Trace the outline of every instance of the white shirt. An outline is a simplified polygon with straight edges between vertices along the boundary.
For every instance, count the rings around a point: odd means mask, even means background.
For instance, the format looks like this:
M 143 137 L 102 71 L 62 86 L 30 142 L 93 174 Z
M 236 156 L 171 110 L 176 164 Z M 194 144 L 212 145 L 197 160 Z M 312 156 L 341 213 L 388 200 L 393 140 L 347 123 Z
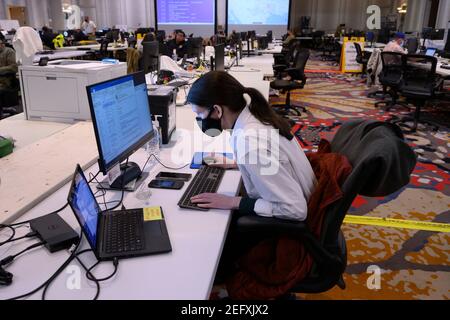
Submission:
M 81 26 L 81 28 L 86 34 L 90 34 L 94 33 L 94 29 L 96 29 L 96 25 L 95 24 L 93 21 L 89 21 L 89 22 L 84 21 Z
M 399 53 L 406 54 L 406 50 L 401 47 L 395 40 L 393 40 L 387 44 L 383 51 L 386 52 L 395 52 Z
M 291 220 L 304 221 L 307 216 L 307 203 L 317 183 L 313 170 L 304 152 L 295 138 L 290 141 L 282 136 L 271 126 L 264 125 L 252 115 L 247 106 L 241 113 L 235 125 L 231 139 L 231 145 L 234 151 L 234 155 L 239 167 L 248 196 L 253 199 L 257 199 L 254 210 L 259 216 L 268 217 L 274 217 Z

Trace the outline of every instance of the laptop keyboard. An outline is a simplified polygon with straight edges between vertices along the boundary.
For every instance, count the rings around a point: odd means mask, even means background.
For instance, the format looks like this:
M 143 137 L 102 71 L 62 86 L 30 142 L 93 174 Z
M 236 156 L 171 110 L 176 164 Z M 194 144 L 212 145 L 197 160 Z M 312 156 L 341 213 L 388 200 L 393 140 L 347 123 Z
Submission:
M 193 209 L 196 210 L 207 211 L 208 209 L 199 208 L 196 204 L 191 203 L 190 199 L 195 196 L 204 193 L 216 193 L 218 189 L 225 172 L 225 170 L 220 168 L 216 168 L 207 166 L 203 166 L 197 173 L 193 180 L 188 187 L 188 188 L 180 200 L 178 204 L 181 208 Z
M 139 210 L 131 210 L 109 213 L 105 217 L 105 252 L 109 254 L 129 252 L 139 251 L 144 249 L 143 228 L 143 213 L 141 209 Z

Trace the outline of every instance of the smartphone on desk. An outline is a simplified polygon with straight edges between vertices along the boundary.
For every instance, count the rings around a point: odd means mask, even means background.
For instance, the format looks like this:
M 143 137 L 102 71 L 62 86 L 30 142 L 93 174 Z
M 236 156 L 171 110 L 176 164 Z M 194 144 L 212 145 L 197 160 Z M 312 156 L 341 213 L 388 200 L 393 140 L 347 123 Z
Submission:
M 179 190 L 183 188 L 184 187 L 184 183 L 183 181 L 165 180 L 152 180 L 148 186 L 149 188 L 164 189 L 175 190 Z
M 165 180 L 184 181 L 188 181 L 193 177 L 191 176 L 193 175 L 184 173 L 164 172 L 160 172 L 156 177 L 156 179 L 161 180 Z

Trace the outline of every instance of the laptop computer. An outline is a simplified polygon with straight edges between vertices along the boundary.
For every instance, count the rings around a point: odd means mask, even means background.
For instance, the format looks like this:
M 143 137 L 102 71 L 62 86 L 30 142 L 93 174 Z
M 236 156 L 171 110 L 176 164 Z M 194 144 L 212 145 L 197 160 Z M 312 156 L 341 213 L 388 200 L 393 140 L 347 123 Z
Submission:
M 128 258 L 153 254 L 171 252 L 172 248 L 161 208 L 155 208 L 102 212 L 98 203 L 80 166 L 78 165 L 75 172 L 68 197 L 68 202 L 74 213 L 91 247 L 99 261 Z
M 425 55 L 428 56 L 434 57 L 436 53 L 437 49 L 435 48 L 428 48 L 426 51 Z

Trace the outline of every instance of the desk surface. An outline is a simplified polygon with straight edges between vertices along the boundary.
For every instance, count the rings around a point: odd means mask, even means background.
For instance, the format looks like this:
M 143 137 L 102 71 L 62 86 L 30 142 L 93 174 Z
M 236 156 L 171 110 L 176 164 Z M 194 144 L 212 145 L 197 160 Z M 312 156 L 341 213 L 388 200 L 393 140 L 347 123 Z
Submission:
M 182 191 L 172 191 L 152 190 L 152 196 L 144 201 L 138 199 L 140 190 L 134 194 L 127 194 L 124 203 L 127 208 L 145 207 L 158 205 L 163 207 L 173 249 L 172 253 L 121 261 L 118 274 L 110 281 L 102 285 L 101 299 L 208 299 L 227 232 L 230 219 L 230 212 L 215 210 L 206 213 L 180 209 L 175 205 L 187 186 Z M 162 150 L 161 159 L 166 164 L 176 166 L 190 162 L 193 151 L 229 151 L 228 135 L 224 134 L 214 139 L 204 136 L 196 124 L 194 115 L 189 107 L 177 108 L 177 123 L 179 127 L 170 147 Z M 43 282 L 67 259 L 69 253 L 61 252 L 51 255 L 44 248 L 25 255 L 7 269 L 15 275 L 13 287 L 0 288 L 0 300 L 27 292 Z M 82 276 L 81 290 L 69 290 L 66 285 L 71 274 L 63 273 L 54 284 L 48 295 L 48 299 L 91 299 L 95 293 L 94 287 Z M 20 219 L 21 221 L 37 217 L 61 207 L 66 202 L 69 184 L 65 184 L 62 188 L 40 203 Z M 240 175 L 238 171 L 228 171 L 219 189 L 220 193 L 232 195 L 237 194 Z M 12 246 L 8 245 L 0 247 L 0 256 L 28 247 L 32 241 L 23 241 Z M 78 231 L 80 230 L 70 209 L 67 209 L 60 215 Z M 131 159 L 142 166 L 148 156 L 141 148 Z M 161 170 L 168 171 L 158 166 L 152 168 L 148 167 L 146 171 L 150 171 L 150 175 L 143 187 Z M 111 265 L 105 264 L 99 267 L 97 275 L 109 273 Z M 82 258 L 89 265 L 95 263 L 93 255 L 88 254 Z M 107 200 L 118 200 L 120 193 L 109 192 Z M 97 164 L 85 172 L 97 172 Z M 39 300 L 40 294 L 30 297 Z M 195 172 L 185 168 L 182 172 Z M 87 248 L 87 243 L 83 240 L 83 248 Z M 79 267 L 74 262 L 70 267 Z M 81 139 L 89 145 L 87 138 Z M 73 169 L 64 173 L 71 174 Z M 35 267 L 39 265 L 39 273 Z
M 11 137 L 15 140 L 15 151 L 54 134 L 71 126 L 71 124 L 39 121 L 30 121 L 26 120 L 24 112 L 23 113 L 4 119 L 0 121 L 0 135 Z
M 0 159 L 0 176 L 2 180 L 0 188 L 0 223 L 10 223 L 25 213 L 58 189 L 70 179 L 70 171 L 78 163 L 84 167 L 91 167 L 98 157 L 92 123 L 79 123 L 48 137 L 28 145 L 16 151 L 7 157 Z
M 55 51 L 51 54 L 37 54 L 33 60 L 34 63 L 37 63 L 43 57 L 48 57 L 50 61 L 51 60 L 68 59 L 77 57 L 81 57 L 87 55 L 88 53 L 87 51 L 79 50 L 74 50 L 72 51 Z
M 147 180 L 136 193 L 125 194 L 124 203 L 127 208 L 136 208 L 162 205 L 173 250 L 171 253 L 120 261 L 118 274 L 111 280 L 102 284 L 100 299 L 208 299 L 211 290 L 231 218 L 230 211 L 212 210 L 208 212 L 199 212 L 177 208 L 177 202 L 188 185 L 179 191 L 152 190 L 151 198 L 141 196 L 148 183 L 160 171 L 175 171 L 161 168 L 160 164 L 145 168 L 150 174 Z M 190 163 L 193 153 L 197 151 L 218 152 L 230 152 L 229 134 L 225 133 L 215 138 L 206 137 L 198 127 L 191 107 L 177 108 L 177 130 L 170 145 L 162 149 L 161 159 L 166 165 L 177 167 Z M 6 299 L 30 291 L 45 281 L 69 257 L 67 252 L 50 254 L 44 249 L 38 249 L 24 255 L 7 269 L 15 275 L 13 286 L 0 288 L 0 299 Z M 48 299 L 91 299 L 95 294 L 95 286 L 87 281 L 82 271 L 80 289 L 71 290 L 67 285 L 71 280 L 74 271 L 80 270 L 78 263 L 74 263 L 54 283 L 48 293 Z M 66 201 L 70 183 L 65 183 L 60 189 L 38 204 L 21 217 L 20 221 L 29 220 L 60 208 Z M 227 171 L 218 192 L 229 195 L 237 195 L 241 174 L 237 171 Z M 0 247 L 0 257 L 25 248 L 34 242 L 30 240 Z M 81 231 L 73 214 L 69 208 L 59 214 L 76 230 Z M 129 159 L 136 162 L 142 167 L 148 156 L 144 150 L 140 149 Z M 100 277 L 109 274 L 112 266 L 106 263 L 100 265 L 95 274 Z M 246 85 L 257 87 L 264 84 L 268 90 L 268 82 L 263 81 L 259 79 L 246 79 Z M 88 266 L 96 262 L 93 254 L 88 254 L 81 258 Z M 120 199 L 120 192 L 108 192 L 107 201 Z M 95 143 L 92 135 L 81 139 L 88 147 Z M 86 170 L 86 174 L 98 172 L 98 166 L 94 165 Z M 75 165 L 69 169 L 63 164 L 65 174 L 72 175 Z M 18 228 L 18 237 L 28 230 Z M 186 168 L 179 171 L 196 173 L 190 169 Z M 87 242 L 83 239 L 82 248 L 87 248 Z M 40 299 L 39 293 L 29 299 Z M 258 63 L 250 58 L 245 63 Z M 61 157 L 55 153 L 55 158 Z
M 57 48 L 57 51 L 73 51 L 82 50 L 80 51 L 87 50 L 100 50 L 101 45 L 99 44 L 91 44 L 93 45 L 88 45 L 70 46 L 61 48 Z M 121 44 L 121 45 L 114 46 L 114 44 L 109 44 L 108 49 L 108 51 L 112 52 L 116 51 L 125 50 L 127 49 L 127 46 Z

